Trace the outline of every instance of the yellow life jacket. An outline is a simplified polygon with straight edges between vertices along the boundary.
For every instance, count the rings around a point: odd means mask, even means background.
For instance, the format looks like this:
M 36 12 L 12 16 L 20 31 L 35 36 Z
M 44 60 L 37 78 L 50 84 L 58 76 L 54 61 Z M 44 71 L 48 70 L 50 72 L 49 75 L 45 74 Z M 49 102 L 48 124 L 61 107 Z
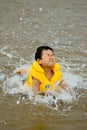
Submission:
M 40 92 L 44 92 L 48 90 L 56 90 L 56 86 L 57 88 L 58 91 L 58 83 L 62 76 L 62 73 L 61 73 L 59 64 L 55 63 L 54 67 L 52 69 L 54 73 L 54 74 L 51 79 L 52 80 L 48 80 L 45 75 L 45 73 L 43 69 L 37 62 L 38 61 L 34 61 L 30 68 L 30 69 L 27 80 L 26 79 L 25 85 L 32 87 L 32 83 L 33 81 L 32 77 L 37 78 L 35 79 L 39 80 L 40 84 Z

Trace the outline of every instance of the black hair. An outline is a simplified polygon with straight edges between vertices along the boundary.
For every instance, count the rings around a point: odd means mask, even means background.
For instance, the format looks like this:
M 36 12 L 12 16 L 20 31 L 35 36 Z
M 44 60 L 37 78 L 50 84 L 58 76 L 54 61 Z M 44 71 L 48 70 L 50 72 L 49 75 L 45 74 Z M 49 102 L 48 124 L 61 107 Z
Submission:
M 47 46 L 41 46 L 39 47 L 38 47 L 35 53 L 35 60 L 43 58 L 42 57 L 42 51 L 45 50 L 51 50 L 53 53 L 54 51 L 51 47 Z

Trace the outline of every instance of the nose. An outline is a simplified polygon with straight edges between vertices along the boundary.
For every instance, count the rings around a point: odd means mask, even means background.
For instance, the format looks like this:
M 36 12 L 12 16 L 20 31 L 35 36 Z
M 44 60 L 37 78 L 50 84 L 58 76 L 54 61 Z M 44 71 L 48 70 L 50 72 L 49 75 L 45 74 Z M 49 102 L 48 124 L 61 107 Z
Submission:
M 50 60 L 54 60 L 55 59 L 53 55 L 50 55 L 49 58 Z
M 50 58 L 54 58 L 54 55 L 50 55 Z

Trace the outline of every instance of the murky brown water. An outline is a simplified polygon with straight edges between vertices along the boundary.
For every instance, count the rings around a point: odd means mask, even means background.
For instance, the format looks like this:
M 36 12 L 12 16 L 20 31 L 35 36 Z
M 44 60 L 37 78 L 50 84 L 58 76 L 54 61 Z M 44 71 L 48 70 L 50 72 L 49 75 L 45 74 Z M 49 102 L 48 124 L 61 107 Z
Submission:
M 57 129 L 63 130 L 67 129 L 68 130 L 87 130 L 87 0 L 28 0 L 0 0 L 0 129 L 3 130 L 59 130 Z M 64 76 L 73 91 L 73 98 L 75 95 L 75 99 L 71 102 L 64 102 L 63 98 L 62 101 L 58 101 L 58 108 L 56 111 L 54 108 L 54 104 L 49 104 L 52 105 L 50 110 L 49 105 L 42 103 L 32 103 L 26 94 L 20 92 L 17 86 L 20 84 L 20 78 L 15 75 L 14 71 L 19 67 L 25 65 L 29 65 L 34 59 L 34 53 L 36 48 L 41 45 L 50 45 L 55 51 L 57 61 L 61 64 L 61 68 L 64 74 Z M 10 82 L 4 83 L 10 80 Z M 17 79 L 19 84 L 17 84 Z

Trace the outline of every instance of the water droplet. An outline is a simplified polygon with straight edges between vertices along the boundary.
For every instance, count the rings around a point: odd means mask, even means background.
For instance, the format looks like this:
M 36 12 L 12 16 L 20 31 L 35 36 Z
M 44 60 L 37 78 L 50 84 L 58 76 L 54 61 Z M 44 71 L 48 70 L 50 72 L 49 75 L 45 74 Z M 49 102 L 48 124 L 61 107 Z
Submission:
M 39 11 L 42 11 L 42 8 L 39 8 Z
M 21 17 L 20 20 L 21 21 L 24 19 Z
M 19 104 L 19 101 L 17 99 L 17 104 Z

